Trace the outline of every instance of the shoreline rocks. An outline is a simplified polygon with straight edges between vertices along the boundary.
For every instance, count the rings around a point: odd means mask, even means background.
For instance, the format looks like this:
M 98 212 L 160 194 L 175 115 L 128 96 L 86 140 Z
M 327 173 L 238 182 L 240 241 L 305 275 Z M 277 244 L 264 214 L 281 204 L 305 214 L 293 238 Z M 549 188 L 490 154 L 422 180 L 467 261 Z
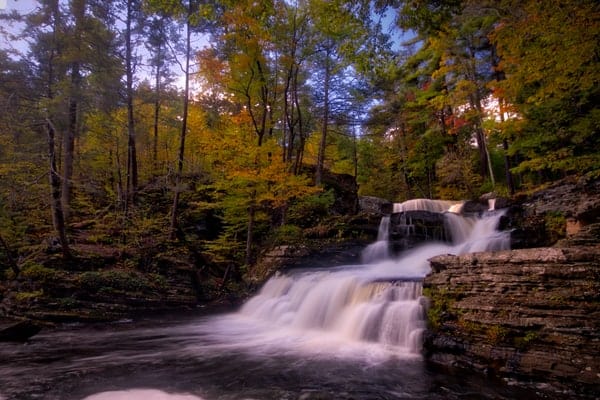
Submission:
M 427 359 L 436 365 L 484 372 L 521 385 L 537 388 L 546 387 L 549 391 L 572 397 L 593 398 L 600 390 L 600 246 L 592 247 L 540 248 L 469 254 L 461 256 L 443 255 L 430 259 L 433 272 L 424 279 L 424 290 L 431 302 L 428 314 L 430 323 L 424 346 Z

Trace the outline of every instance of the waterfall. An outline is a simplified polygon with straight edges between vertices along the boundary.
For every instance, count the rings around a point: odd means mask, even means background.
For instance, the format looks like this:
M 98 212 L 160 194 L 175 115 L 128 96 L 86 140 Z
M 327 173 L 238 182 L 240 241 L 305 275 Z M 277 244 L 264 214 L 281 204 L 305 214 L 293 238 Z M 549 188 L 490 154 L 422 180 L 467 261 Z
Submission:
M 319 334 L 340 342 L 373 344 L 392 351 L 396 354 L 418 354 L 421 348 L 422 336 L 426 326 L 427 299 L 423 297 L 421 280 L 430 272 L 428 259 L 439 254 L 460 254 L 474 251 L 507 249 L 509 244 L 508 233 L 496 231 L 502 212 L 489 212 L 479 218 L 462 216 L 448 211 L 452 206 L 456 208 L 459 202 L 440 202 L 419 200 L 400 206 L 405 210 L 409 207 L 423 207 L 434 208 L 445 215 L 446 226 L 453 239 L 453 243 L 429 243 L 405 252 L 398 257 L 392 258 L 387 251 L 387 236 L 390 222 L 388 216 L 381 220 L 377 242 L 364 249 L 362 265 L 313 270 L 307 269 L 274 276 L 263 286 L 259 293 L 242 306 L 238 316 L 261 326 L 271 334 L 279 331 L 288 343 L 290 337 L 301 337 Z M 296 347 L 304 340 L 296 339 Z
M 382 218 L 378 230 L 377 241 L 371 244 L 364 249 L 361 256 L 363 263 L 369 263 L 389 257 L 389 233 L 390 221 L 391 217 L 388 215 L 383 217 Z
M 393 212 L 396 213 L 407 211 L 427 211 L 441 213 L 447 211 L 453 207 L 455 207 L 458 205 L 462 205 L 462 201 L 437 200 L 425 199 L 412 199 L 406 201 L 402 203 L 394 203 L 393 208 Z

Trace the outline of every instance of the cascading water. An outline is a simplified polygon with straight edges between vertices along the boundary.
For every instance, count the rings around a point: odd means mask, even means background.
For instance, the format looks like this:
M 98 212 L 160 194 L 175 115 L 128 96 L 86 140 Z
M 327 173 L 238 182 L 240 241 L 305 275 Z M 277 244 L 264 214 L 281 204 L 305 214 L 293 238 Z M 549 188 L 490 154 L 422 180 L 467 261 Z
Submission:
M 362 253 L 362 263 L 371 263 L 378 260 L 385 259 L 389 257 L 389 233 L 390 221 L 391 219 L 389 215 L 382 217 L 378 230 L 377 241 L 371 244 L 364 249 Z
M 397 207 L 406 211 L 421 207 L 443 213 L 451 243 L 429 243 L 404 252 L 398 257 L 387 256 L 360 265 L 290 271 L 275 276 L 237 312 L 189 317 L 140 321 L 132 326 L 119 324 L 101 329 L 97 327 L 68 327 L 36 335 L 28 345 L 3 343 L 0 349 L 0 399 L 42 398 L 47 400 L 116 399 L 222 400 L 259 399 L 263 400 L 335 398 L 340 400 L 385 398 L 442 400 L 468 398 L 511 400 L 520 398 L 537 399 L 529 393 L 521 397 L 513 387 L 503 388 L 473 374 L 451 375 L 429 370 L 419 354 L 425 323 L 426 300 L 422 295 L 421 279 L 430 271 L 428 259 L 435 255 L 484 249 L 495 250 L 508 246 L 507 234 L 495 231 L 501 212 L 488 212 L 481 218 L 460 216 L 451 212 L 460 210 L 460 202 L 413 201 Z M 388 221 L 386 217 L 381 224 L 379 242 L 387 243 Z
M 428 259 L 439 254 L 459 254 L 475 251 L 489 251 L 505 249 L 509 246 L 508 233 L 495 231 L 502 212 L 487 213 L 481 217 L 465 217 L 448 210 L 460 208 L 458 202 L 423 200 L 415 200 L 395 206 L 395 210 L 416 210 L 420 207 L 428 211 L 445 213 L 446 226 L 454 243 L 430 243 L 408 251 L 396 258 L 389 257 L 387 236 L 390 222 L 388 215 L 382 219 L 377 242 L 366 248 L 363 254 L 363 264 L 358 266 L 347 266 L 324 270 L 306 270 L 284 275 L 277 275 L 269 280 L 258 294 L 244 305 L 236 316 L 267 327 L 271 336 L 280 332 L 281 337 L 296 337 L 322 335 L 338 341 L 357 343 L 374 344 L 397 354 L 417 354 L 421 348 L 421 339 L 425 326 L 426 300 L 422 295 L 421 279 L 430 271 Z M 315 347 L 315 343 L 311 338 L 310 344 Z

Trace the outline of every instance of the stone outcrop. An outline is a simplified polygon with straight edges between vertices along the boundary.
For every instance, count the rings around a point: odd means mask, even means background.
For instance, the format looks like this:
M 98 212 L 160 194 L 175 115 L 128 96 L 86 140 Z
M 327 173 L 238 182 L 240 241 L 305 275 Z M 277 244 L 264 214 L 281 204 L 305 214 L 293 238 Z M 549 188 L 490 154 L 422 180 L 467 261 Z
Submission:
M 16 319 L 0 318 L 0 342 L 6 341 L 15 342 L 26 342 L 31 337 L 37 334 L 42 328 L 40 325 L 30 320 L 24 319 Z
M 559 240 L 577 233 L 584 227 L 600 220 L 600 179 L 590 180 L 569 178 L 539 190 L 529 196 L 515 200 L 510 206 L 500 229 L 511 229 L 511 248 L 526 248 L 552 246 Z
M 595 398 L 600 391 L 600 246 L 524 249 L 491 253 L 477 253 L 459 256 L 445 255 L 430 259 L 433 272 L 424 280 L 425 293 L 431 300 L 429 311 L 430 328 L 425 341 L 426 356 L 433 362 L 440 365 L 481 371 L 521 384 L 552 392 L 559 398 Z
M 174 260 L 170 263 L 168 259 L 161 259 L 162 273 L 144 274 L 135 270 L 114 268 L 94 271 L 67 271 L 38 265 L 22 271 L 21 275 L 7 285 L 7 293 L 0 303 L 0 314 L 7 318 L 21 317 L 27 320 L 54 323 L 78 321 L 110 321 L 151 312 L 195 307 L 198 302 L 199 288 L 193 288 L 193 280 L 194 269 L 190 265 Z M 28 332 L 34 333 L 31 325 L 24 323 L 16 327 L 21 337 Z
M 431 241 L 452 241 L 445 229 L 444 215 L 442 213 L 426 211 L 416 210 L 414 211 L 406 211 L 392 214 L 390 220 L 390 227 L 389 238 L 391 243 L 392 249 L 396 252 L 411 248 L 420 243 Z
M 280 245 L 268 250 L 260 257 L 258 261 L 243 278 L 254 287 L 264 282 L 277 271 L 296 268 L 326 268 L 334 266 L 356 264 L 360 262 L 361 253 L 364 248 L 364 243 L 359 241 L 331 242 L 323 241 L 307 241 L 303 244 L 289 245 Z
M 365 213 L 382 215 L 391 213 L 393 209 L 393 203 L 387 200 L 381 198 L 370 196 L 359 196 L 359 211 Z

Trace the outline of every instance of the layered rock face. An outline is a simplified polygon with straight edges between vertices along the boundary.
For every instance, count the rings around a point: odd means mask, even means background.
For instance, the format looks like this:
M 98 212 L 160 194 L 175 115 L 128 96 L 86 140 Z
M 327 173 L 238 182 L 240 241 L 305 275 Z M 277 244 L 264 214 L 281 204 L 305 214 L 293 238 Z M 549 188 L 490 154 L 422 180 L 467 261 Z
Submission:
M 389 238 L 392 249 L 396 253 L 406 249 L 414 247 L 418 244 L 430 241 L 450 242 L 452 238 L 445 229 L 444 216 L 442 213 L 417 210 L 412 210 L 398 213 L 391 214 Z
M 430 328 L 425 345 L 427 356 L 432 362 L 446 366 L 474 369 L 516 382 L 557 393 L 558 398 L 595 398 L 600 392 L 600 247 L 596 246 L 524 249 L 491 253 L 478 253 L 459 256 L 439 256 L 430 260 L 433 272 L 424 280 L 425 293 L 431 300 L 429 312 Z

